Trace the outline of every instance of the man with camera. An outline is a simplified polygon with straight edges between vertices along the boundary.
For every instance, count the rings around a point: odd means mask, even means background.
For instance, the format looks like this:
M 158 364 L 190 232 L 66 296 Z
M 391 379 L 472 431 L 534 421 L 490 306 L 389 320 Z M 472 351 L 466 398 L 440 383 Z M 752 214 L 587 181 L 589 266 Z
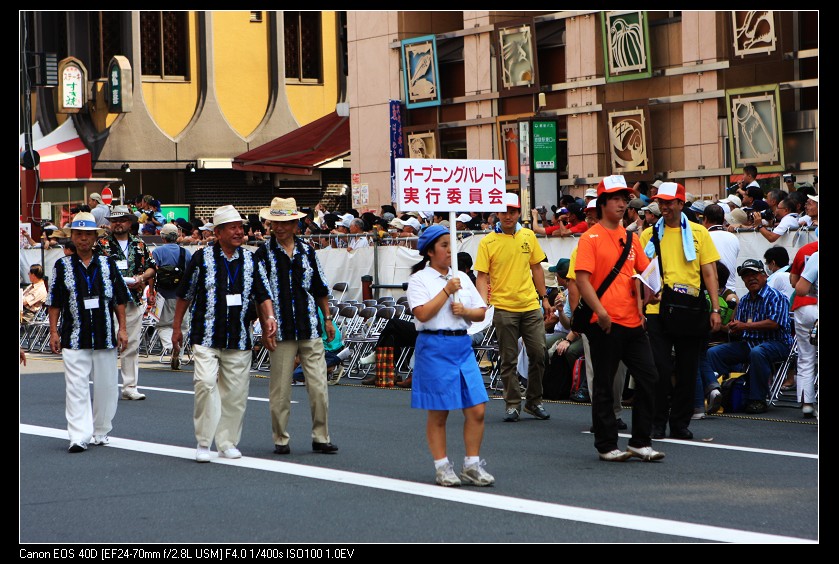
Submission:
M 756 226 L 753 231 L 760 234 L 771 243 L 775 243 L 782 235 L 786 234 L 789 230 L 798 228 L 798 213 L 794 211 L 793 202 L 787 198 L 779 202 L 775 211 L 776 226 L 771 230 L 762 224 L 762 212 L 752 211 L 753 222 Z

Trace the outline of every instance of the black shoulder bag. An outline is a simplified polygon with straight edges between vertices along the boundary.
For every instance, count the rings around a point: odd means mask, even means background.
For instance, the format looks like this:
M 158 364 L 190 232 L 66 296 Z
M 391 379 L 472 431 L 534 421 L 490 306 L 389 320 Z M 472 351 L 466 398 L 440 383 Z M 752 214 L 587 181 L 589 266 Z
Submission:
M 698 297 L 686 293 L 678 292 L 663 282 L 664 278 L 664 271 L 661 257 L 660 242 L 657 230 L 654 226 L 652 238 L 654 244 L 659 265 L 662 282 L 661 298 L 659 308 L 660 319 L 665 330 L 671 335 L 681 337 L 702 337 L 710 333 L 710 302 L 706 297 L 704 279 L 700 271 L 701 288 Z
M 589 329 L 591 325 L 591 319 L 594 313 L 591 307 L 586 304 L 581 294 L 577 307 L 572 313 L 571 324 L 571 329 L 577 333 L 586 333 Z M 596 293 L 599 300 L 619 273 L 629 254 L 632 244 L 632 233 L 627 231 L 627 240 L 621 255 L 609 274 L 600 285 Z

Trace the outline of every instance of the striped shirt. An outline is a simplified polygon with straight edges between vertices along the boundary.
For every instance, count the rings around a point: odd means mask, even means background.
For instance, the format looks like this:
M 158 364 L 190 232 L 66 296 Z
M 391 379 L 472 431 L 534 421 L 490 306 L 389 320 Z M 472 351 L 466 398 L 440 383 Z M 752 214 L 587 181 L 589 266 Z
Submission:
M 318 315 L 316 299 L 326 297 L 329 292 L 328 284 L 314 249 L 298 237 L 294 237 L 294 250 L 290 258 L 273 236 L 267 243 L 259 248 L 255 253 L 258 262 L 264 265 L 267 273 L 268 286 L 272 297 L 278 326 L 277 341 L 304 340 L 321 338 L 322 330 Z
M 746 330 L 743 334 L 743 338 L 752 348 L 764 342 L 775 341 L 783 342 L 786 346 L 792 346 L 792 341 L 789 326 L 790 322 L 789 309 L 790 300 L 772 287 L 764 285 L 755 296 L 749 291 L 740 299 L 736 313 L 736 320 L 744 322 L 756 322 L 771 319 L 779 325 L 779 329 L 772 331 L 765 331 Z
M 113 258 L 95 254 L 86 269 L 77 254 L 60 258 L 55 264 L 46 305 L 61 309 L 59 330 L 62 348 L 77 350 L 84 349 L 113 349 L 116 345 L 116 330 L 113 313 L 116 306 L 126 303 L 129 299 L 128 290 Z M 89 309 L 85 307 L 85 299 L 96 298 L 99 307 Z
M 134 277 L 142 274 L 149 268 L 156 268 L 156 264 L 145 242 L 129 233 L 126 252 L 123 251 L 119 243 L 111 234 L 99 239 L 94 247 L 94 251 L 100 254 L 113 257 L 117 261 L 125 261 L 127 268 L 118 270 L 123 277 Z M 138 290 L 129 290 L 132 302 L 136 305 L 142 305 L 142 293 Z
M 194 252 L 186 268 L 184 278 L 177 291 L 177 297 L 191 301 L 191 316 L 190 343 L 218 349 L 251 350 L 253 346 L 252 323 L 257 317 L 256 307 L 271 297 L 264 284 L 265 277 L 263 268 L 255 262 L 253 251 L 239 247 L 235 250 L 232 259 L 228 259 L 218 244 Z M 228 305 L 228 295 L 240 295 L 242 305 Z

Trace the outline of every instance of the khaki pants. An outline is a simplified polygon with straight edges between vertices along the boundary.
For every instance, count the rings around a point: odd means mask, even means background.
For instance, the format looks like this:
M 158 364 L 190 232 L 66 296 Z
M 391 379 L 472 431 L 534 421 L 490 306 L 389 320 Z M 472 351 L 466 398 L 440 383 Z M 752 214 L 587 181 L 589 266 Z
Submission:
M 328 428 L 328 394 L 326 370 L 323 342 L 321 338 L 307 340 L 279 341 L 275 350 L 270 353 L 270 366 L 269 401 L 274 445 L 287 445 L 290 438 L 287 429 L 290 413 L 292 373 L 294 369 L 294 357 L 299 354 L 300 364 L 304 373 L 312 420 L 312 441 L 322 443 L 330 442 Z
M 252 355 L 252 351 L 210 348 L 195 344 L 193 348 L 194 368 L 194 421 L 195 435 L 199 446 L 211 447 L 214 438 L 218 450 L 222 451 L 237 446 L 241 437 L 244 413 L 246 408 Z

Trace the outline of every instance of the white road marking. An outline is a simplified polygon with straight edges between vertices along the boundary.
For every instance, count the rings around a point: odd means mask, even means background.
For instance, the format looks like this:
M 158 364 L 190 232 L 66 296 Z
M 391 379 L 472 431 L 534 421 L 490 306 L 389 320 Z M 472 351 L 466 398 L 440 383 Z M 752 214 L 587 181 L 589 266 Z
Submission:
M 651 533 L 720 542 L 743 543 L 817 543 L 809 539 L 776 535 L 656 518 L 542 502 L 470 490 L 466 488 L 456 489 L 365 474 L 245 456 L 234 460 L 213 457 L 211 463 L 226 464 L 247 468 L 370 488 L 513 512 Z M 111 436 L 109 446 L 100 448 L 114 448 L 186 459 L 194 459 L 195 449 L 191 448 L 138 441 Z M 68 440 L 67 430 L 21 424 L 20 433 L 38 436 Z
M 805 458 L 818 460 L 818 454 L 814 454 L 797 452 L 755 448 L 750 447 L 710 443 L 699 440 L 658 439 L 652 439 L 656 443 L 668 443 L 682 446 L 708 448 L 739 451 L 753 453 Z M 630 439 L 632 434 L 627 434 L 619 433 L 619 437 Z M 584 431 L 583 434 L 593 434 L 588 431 Z

